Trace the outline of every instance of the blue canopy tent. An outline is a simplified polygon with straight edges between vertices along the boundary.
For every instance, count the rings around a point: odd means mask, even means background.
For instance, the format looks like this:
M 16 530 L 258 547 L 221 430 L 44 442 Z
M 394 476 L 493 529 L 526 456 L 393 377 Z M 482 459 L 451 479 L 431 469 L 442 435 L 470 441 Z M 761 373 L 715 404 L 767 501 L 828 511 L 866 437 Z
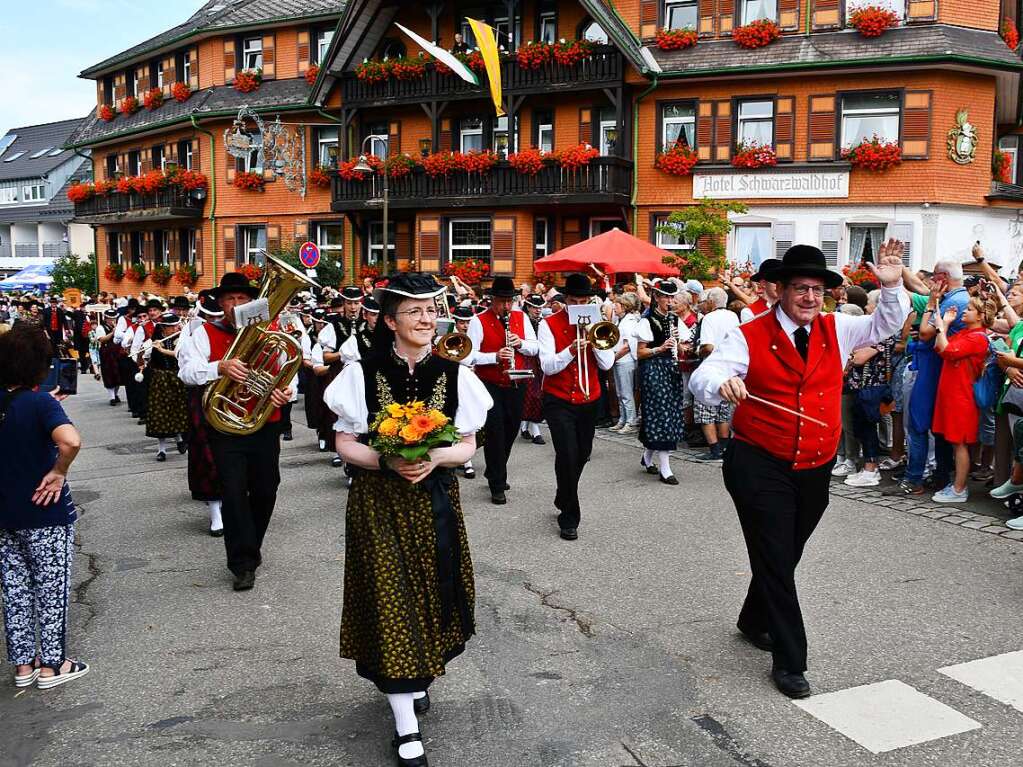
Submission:
M 53 282 L 51 274 L 53 270 L 53 264 L 41 264 L 29 266 L 8 278 L 0 280 L 0 291 L 12 291 L 47 290 Z

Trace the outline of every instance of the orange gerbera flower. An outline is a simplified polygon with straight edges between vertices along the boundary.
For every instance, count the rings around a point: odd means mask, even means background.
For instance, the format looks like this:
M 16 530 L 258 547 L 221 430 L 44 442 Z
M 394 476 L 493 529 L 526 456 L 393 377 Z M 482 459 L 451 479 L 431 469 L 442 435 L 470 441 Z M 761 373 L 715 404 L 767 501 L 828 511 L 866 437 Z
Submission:
M 430 428 L 434 429 L 445 426 L 449 421 L 448 417 L 439 410 L 434 409 L 427 414 L 431 421 L 432 427 Z
M 426 435 L 436 427 L 433 418 L 428 414 L 414 415 L 410 420 L 410 425 L 422 435 Z

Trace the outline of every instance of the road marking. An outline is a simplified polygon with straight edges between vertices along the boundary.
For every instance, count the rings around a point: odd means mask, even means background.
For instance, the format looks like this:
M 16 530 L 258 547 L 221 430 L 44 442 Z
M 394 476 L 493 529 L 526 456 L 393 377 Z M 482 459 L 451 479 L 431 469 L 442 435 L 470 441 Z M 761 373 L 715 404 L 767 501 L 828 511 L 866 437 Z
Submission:
M 793 701 L 796 705 L 874 754 L 918 744 L 981 728 L 980 724 L 938 701 L 897 680 L 887 680 L 882 682 L 814 696 L 803 701 Z
M 992 698 L 1023 712 L 1023 650 L 942 668 L 939 672 Z

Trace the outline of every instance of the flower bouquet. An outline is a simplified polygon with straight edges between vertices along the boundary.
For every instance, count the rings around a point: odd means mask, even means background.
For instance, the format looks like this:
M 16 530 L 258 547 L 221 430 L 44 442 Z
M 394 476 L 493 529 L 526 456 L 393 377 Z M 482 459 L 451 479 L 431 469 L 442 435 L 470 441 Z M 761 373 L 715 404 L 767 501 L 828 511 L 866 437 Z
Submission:
M 460 438 L 451 420 L 437 409 L 428 409 L 423 401 L 415 401 L 403 405 L 395 403 L 388 405 L 377 414 L 371 424 L 369 445 L 385 457 L 400 457 L 408 461 L 422 460 L 435 447 L 448 446 L 458 442 Z

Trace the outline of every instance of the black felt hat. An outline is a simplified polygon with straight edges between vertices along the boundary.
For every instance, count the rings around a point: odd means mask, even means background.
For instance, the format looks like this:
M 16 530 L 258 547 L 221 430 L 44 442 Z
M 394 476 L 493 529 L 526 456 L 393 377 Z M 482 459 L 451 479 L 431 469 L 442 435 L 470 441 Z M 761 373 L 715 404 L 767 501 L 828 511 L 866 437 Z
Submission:
M 457 306 L 451 313 L 453 318 L 457 320 L 470 320 L 476 315 L 471 306 Z
M 218 299 L 224 294 L 237 292 L 244 293 L 251 298 L 256 298 L 259 293 L 259 289 L 253 285 L 245 275 L 240 272 L 228 272 L 222 277 L 218 287 L 210 290 L 210 295 Z
M 751 281 L 756 281 L 767 280 L 774 281 L 773 275 L 776 269 L 782 266 L 782 261 L 774 258 L 769 258 L 762 261 L 757 272 L 751 277 Z
M 361 301 L 364 293 L 360 287 L 354 285 L 350 285 L 343 288 L 340 294 L 341 298 L 348 301 Z
M 652 290 L 666 296 L 676 296 L 679 291 L 678 285 L 674 280 L 666 279 L 656 280 L 652 285 Z
M 382 305 L 384 296 L 389 294 L 414 299 L 424 299 L 433 298 L 445 292 L 446 288 L 438 284 L 432 276 L 424 273 L 402 272 L 391 276 L 387 280 L 386 284 L 373 290 L 373 298 Z
M 546 300 L 539 294 L 534 293 L 526 296 L 524 301 L 525 305 L 535 308 L 542 308 L 546 306 Z
M 150 299 L 146 302 L 145 307 L 147 309 L 158 309 L 163 310 L 164 306 L 163 302 L 158 299 Z
M 771 281 L 784 281 L 799 276 L 815 278 L 823 280 L 826 288 L 836 288 L 843 284 L 843 278 L 841 274 L 828 269 L 825 257 L 822 251 L 815 246 L 798 244 L 791 247 L 784 254 L 781 265 L 771 272 Z
M 330 302 L 329 307 L 332 309 L 344 308 L 345 299 L 339 296 L 334 298 Z
M 176 296 L 172 299 L 171 306 L 172 309 L 183 309 L 187 310 L 191 308 L 191 306 L 188 300 L 185 296 Z
M 489 291 L 489 295 L 496 298 L 513 298 L 519 294 L 512 278 L 505 276 L 499 276 L 494 278 L 492 285 Z
M 372 296 L 365 296 L 362 300 L 362 310 L 371 313 L 380 313 L 380 307 L 377 301 Z
M 578 273 L 568 274 L 568 276 L 565 281 L 565 285 L 561 288 L 560 292 L 566 296 L 583 297 L 591 297 L 594 293 L 590 280 L 585 274 Z

